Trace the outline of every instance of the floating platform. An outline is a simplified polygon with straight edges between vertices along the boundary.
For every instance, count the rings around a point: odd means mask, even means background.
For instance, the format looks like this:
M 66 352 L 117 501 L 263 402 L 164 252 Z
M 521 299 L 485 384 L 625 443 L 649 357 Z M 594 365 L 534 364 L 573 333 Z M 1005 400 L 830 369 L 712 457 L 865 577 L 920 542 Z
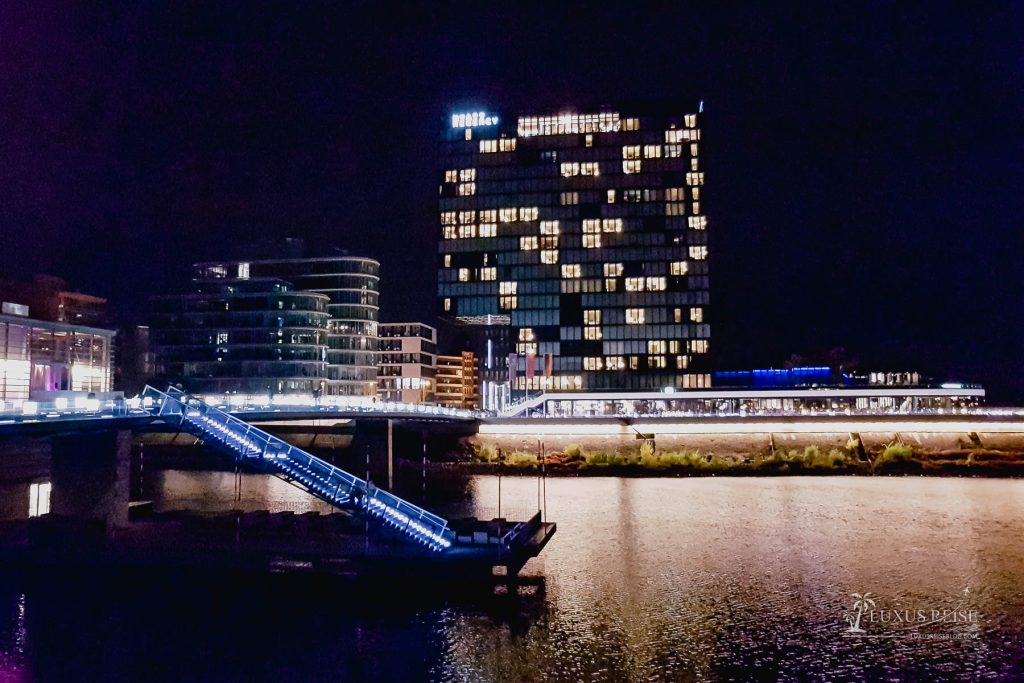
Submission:
M 541 551 L 556 531 L 555 523 L 542 522 L 540 512 L 524 524 L 503 520 L 456 520 L 450 523 L 457 540 L 440 553 L 388 531 L 370 521 L 346 513 L 232 512 L 209 514 L 182 512 L 151 513 L 144 508 L 134 509 L 131 521 L 122 527 L 108 528 L 99 522 L 47 515 L 22 522 L 0 524 L 0 558 L 7 562 L 34 567 L 189 571 L 202 573 L 239 572 L 254 574 L 313 574 L 353 579 L 370 578 L 460 579 L 513 581 L 525 563 Z

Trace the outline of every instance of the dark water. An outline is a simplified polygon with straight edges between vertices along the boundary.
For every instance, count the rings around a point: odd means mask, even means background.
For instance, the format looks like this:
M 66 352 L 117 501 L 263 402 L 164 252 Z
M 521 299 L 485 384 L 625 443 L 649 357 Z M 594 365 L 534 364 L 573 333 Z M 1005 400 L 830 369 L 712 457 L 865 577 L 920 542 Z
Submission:
M 70 577 L 40 581 L 9 580 L 0 587 L 0 680 L 391 681 L 926 680 L 1024 680 L 1024 482 L 1005 480 L 809 477 L 757 479 L 548 479 L 548 515 L 560 528 L 541 558 L 528 564 L 524 573 L 544 577 L 544 591 L 514 599 L 454 594 L 418 594 L 415 586 L 373 588 L 373 595 L 353 595 L 314 583 L 212 582 L 170 576 L 157 579 Z M 155 485 L 163 508 L 205 500 L 208 506 L 234 506 L 234 480 L 231 474 L 166 472 Z M 878 614 L 955 609 L 975 616 L 961 623 L 900 626 L 863 617 L 864 634 L 847 634 L 854 593 L 868 593 Z M 246 505 L 306 509 L 302 494 L 274 480 L 246 478 L 241 492 Z M 470 498 L 451 501 L 447 513 L 495 514 L 497 479 L 483 476 L 470 481 Z M 533 479 L 502 478 L 503 514 L 510 516 L 536 508 L 537 484 Z

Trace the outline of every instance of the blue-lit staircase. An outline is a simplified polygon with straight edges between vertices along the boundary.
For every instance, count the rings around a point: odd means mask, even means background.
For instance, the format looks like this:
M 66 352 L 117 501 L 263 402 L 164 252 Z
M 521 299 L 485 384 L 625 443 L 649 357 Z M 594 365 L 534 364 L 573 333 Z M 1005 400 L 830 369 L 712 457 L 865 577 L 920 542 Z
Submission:
M 377 519 L 406 537 L 439 552 L 450 548 L 455 537 L 446 520 L 376 487 L 227 413 L 171 387 L 165 393 L 147 385 L 141 396 L 143 409 L 148 413 L 199 437 L 207 443 L 231 454 L 237 461 L 263 468 L 293 484 L 297 484 L 319 498 L 335 506 L 366 514 Z

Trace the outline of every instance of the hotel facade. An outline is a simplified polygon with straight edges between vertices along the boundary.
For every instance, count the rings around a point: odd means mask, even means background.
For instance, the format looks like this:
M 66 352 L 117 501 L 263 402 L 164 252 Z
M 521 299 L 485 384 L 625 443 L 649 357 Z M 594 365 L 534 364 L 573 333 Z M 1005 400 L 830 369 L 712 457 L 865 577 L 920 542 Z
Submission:
M 708 355 L 710 348 L 707 222 L 701 205 L 704 177 L 700 162 L 700 106 L 671 110 L 608 108 L 514 116 L 489 112 L 455 114 L 445 121 L 441 143 L 438 275 L 439 314 L 460 326 L 480 361 L 484 394 L 507 382 L 518 391 L 645 391 L 710 387 Z

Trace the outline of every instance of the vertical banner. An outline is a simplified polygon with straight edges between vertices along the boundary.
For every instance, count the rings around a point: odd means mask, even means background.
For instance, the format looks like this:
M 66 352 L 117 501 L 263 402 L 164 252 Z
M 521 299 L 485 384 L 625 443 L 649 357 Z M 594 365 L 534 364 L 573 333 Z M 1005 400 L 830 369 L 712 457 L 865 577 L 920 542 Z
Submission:
M 553 374 L 553 353 L 547 353 L 544 357 L 544 373 L 543 373 L 545 377 L 551 377 Z
M 508 356 L 508 362 L 509 380 L 510 384 L 514 386 L 516 377 L 518 372 L 518 354 L 510 353 Z
M 536 355 L 531 353 L 526 354 L 526 375 L 528 382 L 534 377 L 535 370 L 536 364 Z

